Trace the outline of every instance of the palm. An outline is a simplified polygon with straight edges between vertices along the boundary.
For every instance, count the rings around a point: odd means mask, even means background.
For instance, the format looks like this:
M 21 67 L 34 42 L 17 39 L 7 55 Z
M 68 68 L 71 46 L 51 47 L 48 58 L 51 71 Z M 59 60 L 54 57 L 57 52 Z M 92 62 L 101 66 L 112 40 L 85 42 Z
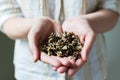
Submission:
M 76 67 L 72 67 L 68 70 L 67 74 L 68 72 L 68 75 L 74 75 L 76 72 L 84 63 L 85 62 L 87 61 L 87 58 L 91 47 L 95 38 L 95 36 L 94 32 L 88 22 L 88 21 L 79 17 L 78 18 L 74 18 L 70 20 L 66 20 L 63 24 L 62 26 L 63 30 L 63 31 L 72 32 L 74 32 L 77 36 L 78 34 L 78 36 L 80 40 L 83 44 L 84 45 L 82 51 L 80 53 L 81 58 L 80 56 L 79 58 L 76 62 Z
M 68 68 L 71 64 L 67 59 L 63 59 L 56 57 L 46 55 L 44 52 L 40 51 L 39 44 L 41 44 L 50 33 L 53 32 L 57 33 L 58 32 L 62 32 L 62 29 L 60 25 L 58 25 L 60 24 L 48 18 L 43 18 L 41 19 L 42 18 L 38 19 L 34 22 L 36 23 L 33 23 L 32 27 L 29 33 L 28 34 L 28 39 L 30 50 L 33 55 L 34 59 L 35 62 L 39 60 L 40 59 L 41 61 L 46 63 L 49 64 L 53 65 L 53 66 L 58 68 L 59 67 L 61 68 L 57 71 L 61 73 L 65 71 L 66 71 L 66 67 L 63 66 L 68 66 Z M 61 66 L 63 67 L 60 67 Z

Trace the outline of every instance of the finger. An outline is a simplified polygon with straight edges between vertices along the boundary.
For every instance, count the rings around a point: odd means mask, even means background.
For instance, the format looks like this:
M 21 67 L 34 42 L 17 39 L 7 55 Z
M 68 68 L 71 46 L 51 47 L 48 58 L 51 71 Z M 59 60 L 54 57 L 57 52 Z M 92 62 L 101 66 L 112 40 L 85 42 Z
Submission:
M 58 68 L 57 71 L 59 73 L 64 73 L 69 69 L 67 67 L 63 66 L 62 66 Z
M 41 61 L 47 63 L 47 64 L 51 64 L 53 66 L 57 68 L 63 65 L 62 64 L 59 60 L 58 60 L 50 56 L 49 56 L 43 52 L 41 52 Z
M 57 71 L 58 68 L 53 66 L 53 70 L 56 71 Z
M 81 68 L 82 66 L 85 62 L 80 58 L 76 60 L 76 62 L 77 68 Z
M 81 68 L 84 63 L 82 60 L 82 59 L 79 58 L 76 62 L 77 67 L 76 65 L 76 67 L 72 67 L 68 69 L 67 74 L 70 78 L 72 76 L 75 75 L 76 72 Z
M 71 62 L 71 66 L 69 67 L 76 67 L 76 62 L 74 57 L 70 56 L 67 58 L 65 59 L 67 59 Z
M 72 77 L 77 71 L 77 69 L 75 68 L 69 68 L 66 74 L 67 74 L 68 77 Z
M 35 62 L 36 62 L 40 59 L 40 55 L 39 50 L 37 45 L 37 41 L 35 40 L 36 38 L 34 37 L 36 36 L 31 33 L 33 32 L 29 33 L 28 38 L 29 48 L 33 56 L 34 63 Z
M 62 64 L 63 65 L 67 67 L 70 67 L 71 65 L 71 63 L 68 59 L 64 58 L 57 57 L 55 56 L 51 56 L 54 58 L 60 61 Z
M 78 37 L 80 37 L 80 41 L 83 45 L 85 41 L 85 36 L 86 35 L 82 34 Z
M 94 35 L 93 34 L 89 35 L 91 34 L 87 35 L 86 36 L 85 40 L 84 45 L 81 52 L 81 56 L 84 62 L 85 61 L 86 63 L 88 56 L 88 55 L 92 46 L 94 39 Z

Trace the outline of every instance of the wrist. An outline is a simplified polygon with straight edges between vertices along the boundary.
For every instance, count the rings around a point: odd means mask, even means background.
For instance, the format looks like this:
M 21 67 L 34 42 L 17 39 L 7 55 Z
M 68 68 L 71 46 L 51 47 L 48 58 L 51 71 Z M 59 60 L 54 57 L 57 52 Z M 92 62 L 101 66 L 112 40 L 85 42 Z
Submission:
M 95 26 L 90 18 L 92 16 L 90 16 L 86 14 L 87 15 L 81 15 L 80 18 L 87 22 L 90 26 L 94 33 L 97 34 L 96 30 L 94 29 L 94 25 Z
M 17 39 L 27 38 L 26 37 L 31 27 L 32 22 L 33 24 L 33 19 L 22 18 L 20 17 L 17 17 L 7 20 L 3 26 L 4 33 L 10 38 L 14 40 Z

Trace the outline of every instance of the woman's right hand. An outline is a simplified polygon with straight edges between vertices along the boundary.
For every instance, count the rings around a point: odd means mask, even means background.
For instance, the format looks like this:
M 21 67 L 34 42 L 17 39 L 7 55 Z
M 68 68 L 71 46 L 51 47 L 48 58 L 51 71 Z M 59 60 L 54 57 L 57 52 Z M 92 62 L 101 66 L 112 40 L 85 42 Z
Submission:
M 29 32 L 28 33 L 28 37 L 29 47 L 32 54 L 35 62 L 39 60 L 40 58 L 40 53 L 39 44 L 41 44 L 48 35 L 53 32 L 57 30 L 56 29 L 60 30 L 57 32 L 61 32 L 62 30 L 58 23 L 49 18 L 45 17 L 42 18 L 36 18 L 34 19 L 32 25 L 31 23 L 31 28 Z
M 66 72 L 68 68 L 66 68 L 71 66 L 71 62 L 67 59 L 65 58 L 61 58 L 57 57 L 49 56 L 45 53 L 41 51 L 40 51 L 39 47 L 39 43 L 40 45 L 50 33 L 55 32 L 57 34 L 58 32 L 62 32 L 62 28 L 59 23 L 49 18 L 45 17 L 42 18 L 38 18 L 33 20 L 33 22 L 31 26 L 31 28 L 28 34 L 28 38 L 29 46 L 31 52 L 33 56 L 33 58 L 35 62 L 39 60 L 41 60 L 41 61 L 46 63 L 49 64 L 53 65 L 53 66 L 58 68 L 59 66 L 59 70 L 57 72 L 61 73 Z

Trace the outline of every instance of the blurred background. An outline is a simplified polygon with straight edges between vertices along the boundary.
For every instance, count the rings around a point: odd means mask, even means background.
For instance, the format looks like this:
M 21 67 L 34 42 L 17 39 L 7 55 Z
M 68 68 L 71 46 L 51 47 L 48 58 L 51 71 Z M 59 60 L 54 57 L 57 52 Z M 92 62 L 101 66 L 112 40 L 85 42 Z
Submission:
M 107 80 L 120 80 L 120 18 L 116 26 L 113 30 L 106 33 L 105 34 L 107 44 L 108 52 L 108 77 L 109 79 Z M 10 38 L 8 38 L 3 34 L 0 32 L 0 80 L 15 80 L 14 77 L 14 70 L 13 61 L 13 57 L 14 41 L 9 39 Z M 120 6 L 119 9 L 120 11 Z
M 13 52 L 14 46 L 14 41 L 11 40 L 0 32 L 0 80 L 16 80 L 14 78 L 14 74 L 13 59 L 13 54 L 14 50 Z

